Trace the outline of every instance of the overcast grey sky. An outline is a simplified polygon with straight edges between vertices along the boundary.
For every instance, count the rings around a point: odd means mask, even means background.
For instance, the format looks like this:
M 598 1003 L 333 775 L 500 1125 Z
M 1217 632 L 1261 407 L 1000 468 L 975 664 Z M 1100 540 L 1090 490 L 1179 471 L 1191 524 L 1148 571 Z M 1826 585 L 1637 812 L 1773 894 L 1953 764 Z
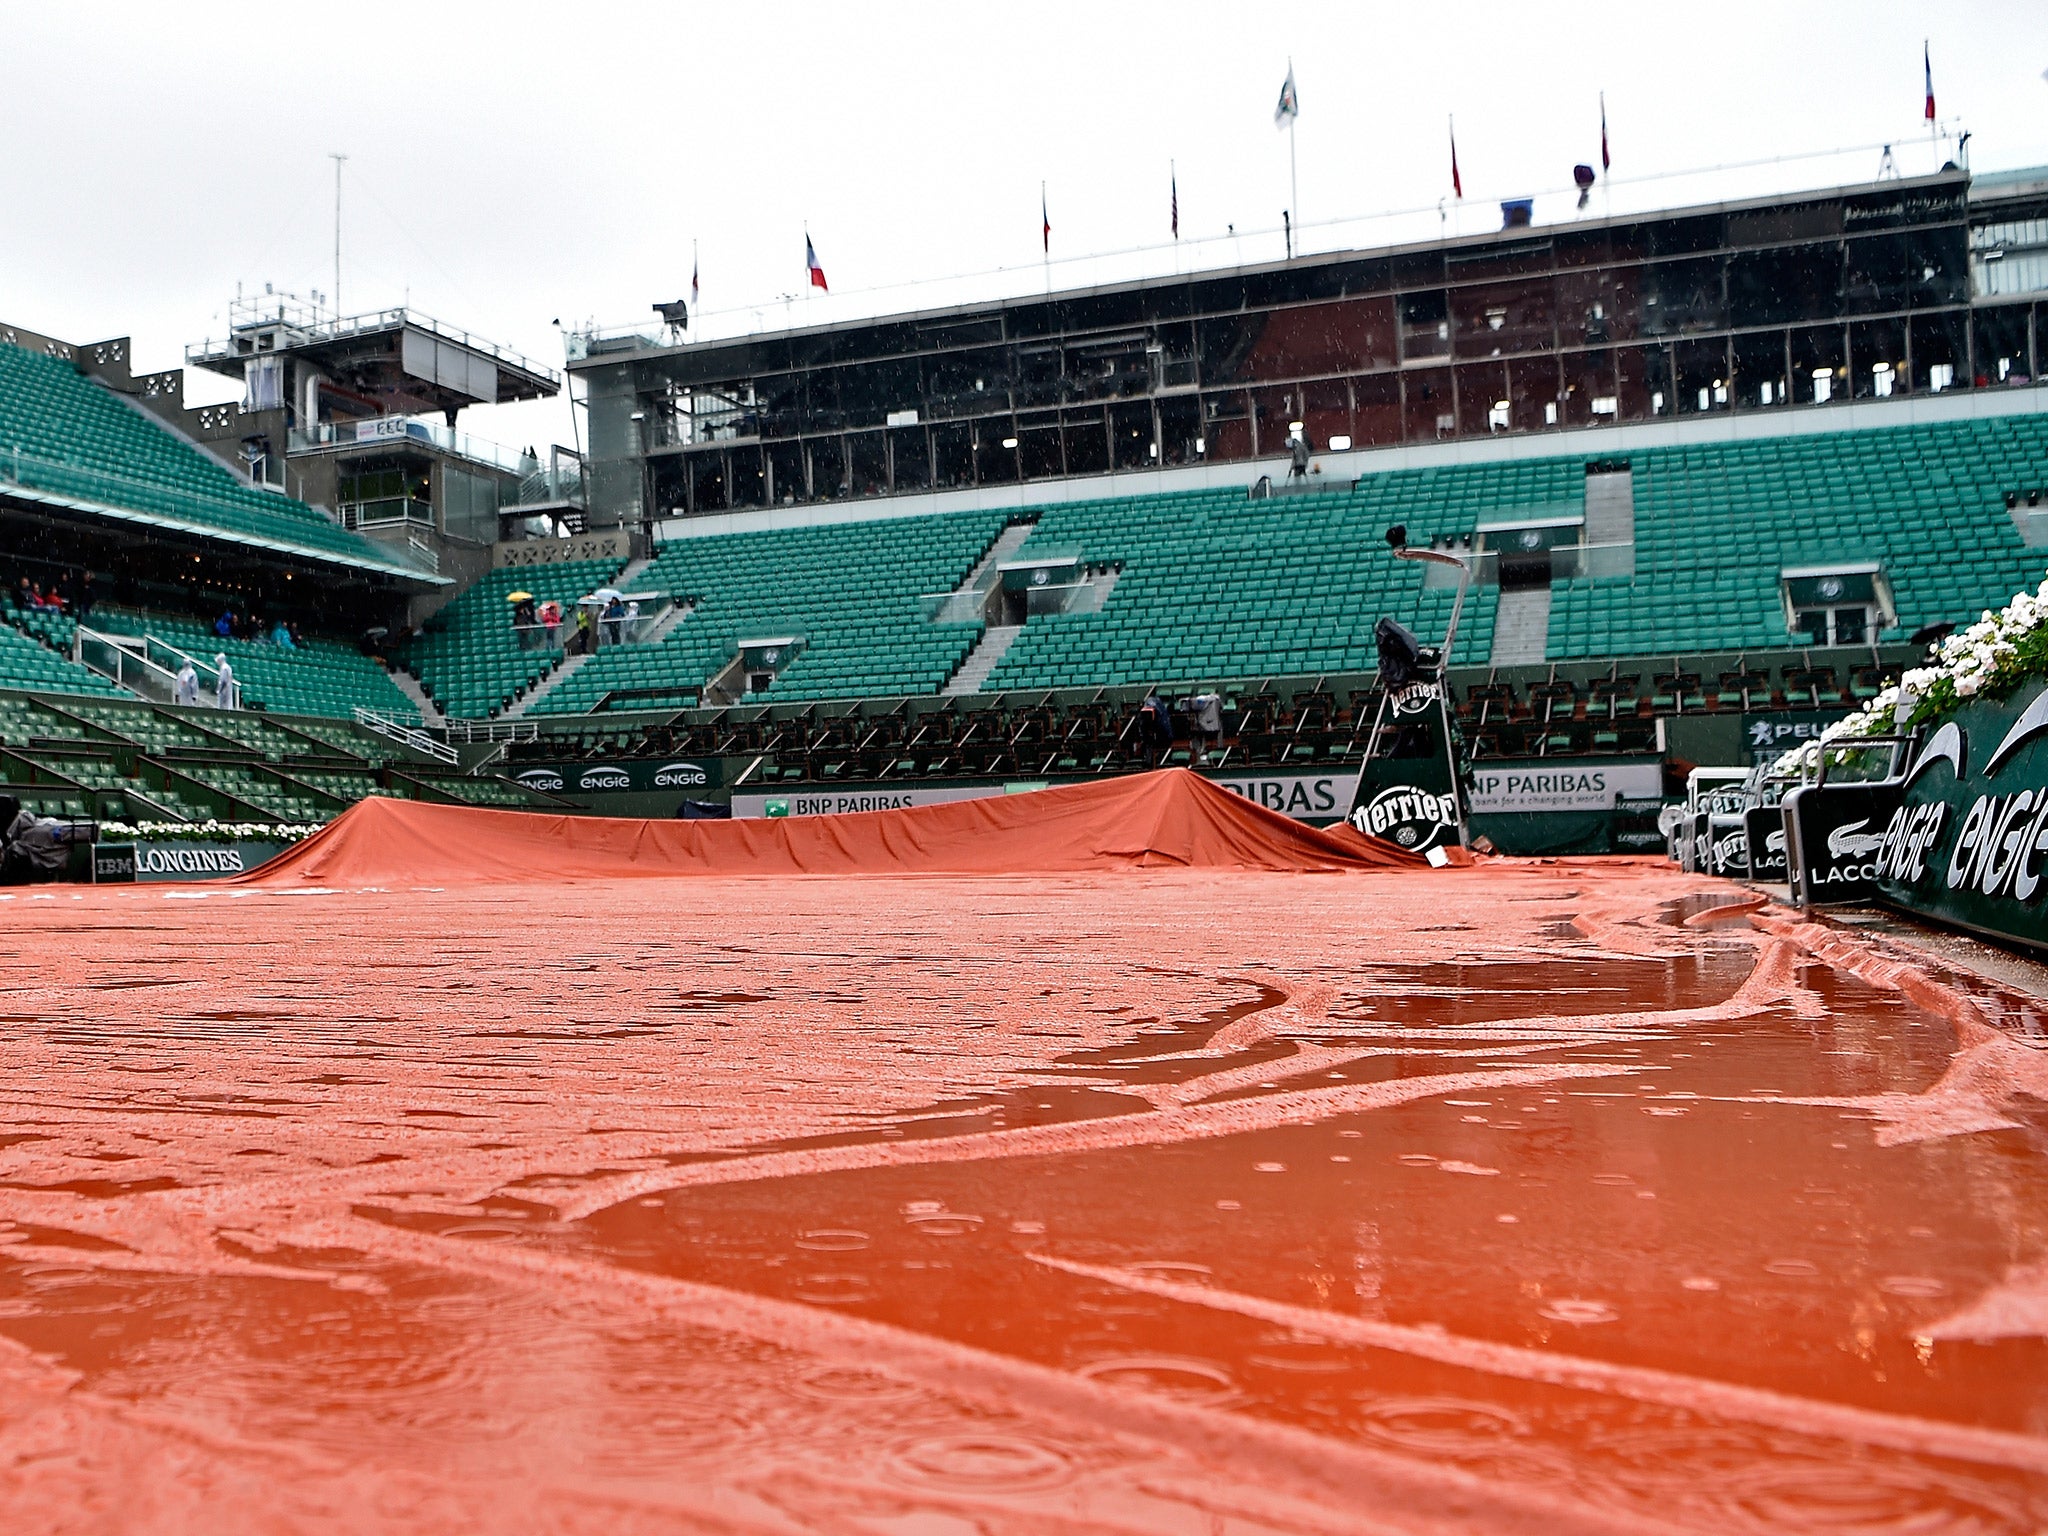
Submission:
M 1978 171 L 2048 162 L 2048 4 L 2040 0 L 1674 4 L 1115 4 L 513 4 L 103 4 L 0 1 L 0 319 L 79 341 L 132 333 L 140 369 L 175 365 L 185 343 L 221 332 L 236 285 L 331 290 L 333 151 L 345 152 L 342 301 L 350 312 L 403 301 L 560 366 L 555 321 L 632 321 L 689 288 L 692 239 L 700 242 L 704 308 L 781 310 L 780 294 L 802 294 L 806 222 L 841 305 L 864 302 L 849 292 L 1004 267 L 1038 272 L 1042 179 L 1060 258 L 1166 241 L 1168 161 L 1176 162 L 1184 236 L 1275 226 L 1288 199 L 1287 141 L 1271 115 L 1291 55 L 1300 94 L 1299 199 L 1310 221 L 1433 205 L 1449 192 L 1445 116 L 1455 113 L 1469 222 L 1500 197 L 1568 185 L 1573 162 L 1598 160 L 1598 93 L 1605 91 L 1616 179 L 1890 140 L 1923 145 L 1921 39 L 1930 38 L 1940 117 L 1969 129 Z M 515 444 L 568 438 L 560 407 L 506 407 L 464 418 L 471 429 Z M 937 289 L 891 289 L 885 307 L 909 308 Z

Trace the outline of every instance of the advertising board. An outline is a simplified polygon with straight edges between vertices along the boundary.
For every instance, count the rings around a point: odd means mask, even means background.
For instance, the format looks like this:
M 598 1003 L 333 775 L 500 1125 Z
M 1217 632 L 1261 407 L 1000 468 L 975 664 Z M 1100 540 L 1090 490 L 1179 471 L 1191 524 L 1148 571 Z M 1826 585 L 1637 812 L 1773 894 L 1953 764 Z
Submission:
M 1876 827 L 1880 835 L 1872 856 L 1874 884 L 1884 899 L 1919 914 L 2038 948 L 2048 948 L 2048 687 L 2036 682 L 2006 701 L 1976 703 L 1966 707 L 1921 740 L 1897 789 L 1897 800 Z
M 719 786 L 723 779 L 723 760 L 715 757 L 693 758 L 654 758 L 532 764 L 508 771 L 507 776 L 533 790 L 572 798 L 584 794 L 635 792 L 673 792 L 686 795 Z

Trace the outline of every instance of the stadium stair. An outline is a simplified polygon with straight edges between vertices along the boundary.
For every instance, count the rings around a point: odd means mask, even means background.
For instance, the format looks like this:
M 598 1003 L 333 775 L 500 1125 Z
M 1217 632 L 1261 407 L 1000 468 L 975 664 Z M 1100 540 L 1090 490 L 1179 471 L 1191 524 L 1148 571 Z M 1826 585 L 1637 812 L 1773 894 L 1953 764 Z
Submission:
M 990 545 L 985 553 L 955 590 L 956 596 L 978 591 L 986 592 L 994 586 L 997 566 L 1015 555 L 1029 539 L 1037 521 L 1036 515 L 1027 515 L 1007 524 Z
M 446 718 L 483 718 L 502 713 L 559 665 L 565 655 L 563 643 L 575 635 L 574 610 L 577 599 L 614 582 L 623 562 L 603 559 L 492 570 L 436 614 L 404 650 L 401 659 Z M 561 603 L 566 618 L 552 646 L 538 633 L 519 634 L 512 629 L 510 595 L 530 590 L 538 605 L 551 599 Z
M 990 625 L 985 628 L 980 638 L 940 693 L 947 696 L 958 696 L 980 692 L 985 681 L 1024 630 L 1024 625 Z
M 566 656 L 555 669 L 543 677 L 522 696 L 506 707 L 503 713 L 508 718 L 519 718 L 538 705 L 558 687 L 568 682 L 588 663 L 595 659 L 595 653 L 580 653 L 573 656 Z
M 983 557 L 1012 515 L 1003 511 L 974 511 L 675 539 L 664 545 L 634 585 L 694 603 L 689 615 L 656 643 L 607 647 L 525 710 L 527 718 L 587 712 L 595 708 L 671 707 L 695 702 L 708 680 L 731 663 L 740 640 L 795 635 L 806 641 L 763 697 L 773 701 L 809 701 L 908 691 L 935 694 L 979 635 L 978 624 L 933 625 L 925 618 L 925 596 L 952 592 Z
M 107 634 L 153 640 L 177 653 L 194 658 L 209 676 L 214 655 L 225 654 L 239 685 L 243 704 L 287 713 L 349 718 L 358 706 L 411 718 L 416 706 L 382 666 L 346 642 L 307 634 L 295 647 L 215 636 L 210 622 L 189 616 L 103 605 L 92 611 L 91 627 Z
M 429 727 L 439 727 L 445 724 L 445 716 L 421 685 L 420 681 L 402 667 L 394 667 L 389 674 L 391 682 L 410 702 L 422 721 Z
M 1493 644 L 1489 659 L 1491 666 L 1517 666 L 1540 663 L 1545 660 L 1552 592 L 1548 585 L 1500 592 L 1497 605 Z

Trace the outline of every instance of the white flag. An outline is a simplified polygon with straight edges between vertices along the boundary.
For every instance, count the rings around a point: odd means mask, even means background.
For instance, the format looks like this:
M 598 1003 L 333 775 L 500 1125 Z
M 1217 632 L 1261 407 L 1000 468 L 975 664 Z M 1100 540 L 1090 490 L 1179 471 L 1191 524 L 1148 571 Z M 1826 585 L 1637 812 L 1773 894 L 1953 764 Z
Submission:
M 1298 97 L 1290 63 L 1289 70 L 1281 91 L 1275 113 L 1275 127 L 1285 129 L 1299 114 Z

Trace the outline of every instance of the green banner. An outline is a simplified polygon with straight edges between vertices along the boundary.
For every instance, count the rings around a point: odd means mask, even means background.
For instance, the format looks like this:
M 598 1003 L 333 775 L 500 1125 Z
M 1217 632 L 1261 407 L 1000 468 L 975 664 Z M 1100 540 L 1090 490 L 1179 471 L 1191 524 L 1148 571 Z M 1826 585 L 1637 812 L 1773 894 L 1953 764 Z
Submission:
M 673 792 L 687 796 L 717 786 L 723 782 L 723 761 L 715 757 L 693 758 L 654 758 L 532 764 L 507 769 L 506 776 L 528 787 L 549 794 L 575 798 L 582 795 L 633 792 Z
M 117 845 L 100 845 L 95 854 L 95 875 L 102 881 L 168 882 L 229 878 L 254 869 L 282 851 L 284 844 L 271 842 L 207 842 L 165 841 Z M 118 850 L 132 847 L 132 860 L 119 859 Z
M 1932 918 L 2038 948 L 2048 948 L 2048 685 L 2032 682 L 2007 701 L 1973 703 L 1921 738 L 1905 775 L 1902 800 L 1887 822 L 1875 862 L 1876 887 L 1887 901 Z

